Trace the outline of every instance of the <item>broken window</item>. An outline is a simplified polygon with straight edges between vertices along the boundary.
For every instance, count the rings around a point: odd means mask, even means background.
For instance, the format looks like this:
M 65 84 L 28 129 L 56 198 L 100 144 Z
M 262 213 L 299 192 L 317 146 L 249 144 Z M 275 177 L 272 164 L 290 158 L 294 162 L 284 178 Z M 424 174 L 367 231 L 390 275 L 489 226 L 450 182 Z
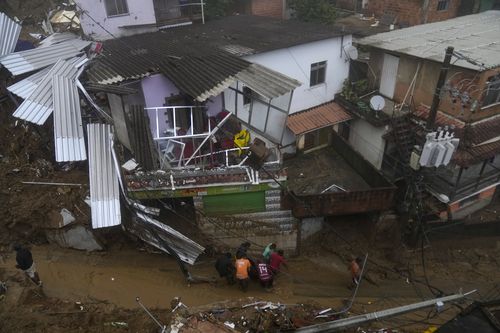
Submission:
M 113 16 L 127 14 L 129 13 L 128 9 L 127 0 L 104 0 L 106 11 L 108 17 Z
M 496 75 L 498 76 L 493 76 L 489 78 L 488 78 L 486 91 L 485 92 L 485 97 L 484 97 L 482 105 L 483 107 L 498 103 L 500 103 L 500 76 Z
M 326 70 L 326 66 L 327 62 L 325 61 L 321 61 L 323 62 L 319 62 L 311 64 L 310 79 L 310 87 L 315 86 L 321 84 L 325 82 Z
M 449 6 L 450 0 L 439 0 L 437 6 L 437 11 L 440 11 L 447 10 Z
M 246 105 L 250 104 L 251 103 L 252 95 L 252 90 L 248 87 L 244 86 L 243 89 L 243 104 Z

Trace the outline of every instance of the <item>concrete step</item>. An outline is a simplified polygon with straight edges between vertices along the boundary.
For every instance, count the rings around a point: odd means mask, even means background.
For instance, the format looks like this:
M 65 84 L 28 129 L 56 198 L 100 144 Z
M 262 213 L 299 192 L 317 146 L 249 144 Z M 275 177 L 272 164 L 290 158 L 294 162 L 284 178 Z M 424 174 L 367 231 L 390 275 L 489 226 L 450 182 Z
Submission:
M 266 201 L 266 210 L 269 211 L 276 211 L 281 210 L 281 204 L 280 202 L 274 203 L 267 203 Z
M 259 220 L 267 218 L 284 217 L 293 218 L 292 216 L 292 212 L 289 210 L 275 210 L 273 211 L 268 211 L 252 213 L 240 214 L 235 214 L 230 216 L 240 219 Z
M 266 196 L 266 197 L 279 196 L 281 195 L 281 190 L 268 190 L 265 192 Z

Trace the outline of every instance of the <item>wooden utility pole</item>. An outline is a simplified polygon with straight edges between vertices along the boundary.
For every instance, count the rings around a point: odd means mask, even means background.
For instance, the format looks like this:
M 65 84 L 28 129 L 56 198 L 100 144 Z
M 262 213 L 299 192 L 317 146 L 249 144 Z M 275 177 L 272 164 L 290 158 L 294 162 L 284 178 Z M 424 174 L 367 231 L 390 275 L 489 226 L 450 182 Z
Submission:
M 438 109 L 440 103 L 442 87 L 443 87 L 450 65 L 452 54 L 453 56 L 454 47 L 447 47 L 445 57 L 441 69 L 434 95 L 427 122 L 426 126 L 426 130 L 430 132 L 433 130 Z

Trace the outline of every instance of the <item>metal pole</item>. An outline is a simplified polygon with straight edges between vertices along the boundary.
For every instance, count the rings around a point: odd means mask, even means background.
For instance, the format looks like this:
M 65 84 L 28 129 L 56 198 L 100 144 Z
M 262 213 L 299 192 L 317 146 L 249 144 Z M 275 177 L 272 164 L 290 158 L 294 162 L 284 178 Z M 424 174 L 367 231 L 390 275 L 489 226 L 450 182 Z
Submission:
M 428 300 L 421 302 L 388 309 L 366 314 L 351 317 L 324 323 L 318 324 L 297 329 L 295 332 L 307 333 L 330 332 L 338 331 L 372 321 L 395 316 L 435 305 L 439 302 L 448 302 L 461 299 L 477 291 L 473 290 L 464 294 L 461 293 L 439 298 Z
M 443 62 L 438 80 L 436 87 L 427 122 L 426 128 L 428 131 L 432 131 L 434 126 L 437 113 L 441 97 L 441 90 L 445 82 L 446 77 L 449 69 L 452 55 L 453 55 L 454 47 L 449 46 L 446 50 L 445 58 Z
M 160 328 L 162 333 L 166 331 L 166 325 L 164 325 L 158 321 L 154 315 L 140 302 L 140 298 L 138 297 L 136 297 L 136 301 L 142 308 L 153 320 Z
M 205 24 L 204 9 L 204 4 L 203 0 L 201 0 L 200 4 L 201 6 L 202 23 L 203 24 Z

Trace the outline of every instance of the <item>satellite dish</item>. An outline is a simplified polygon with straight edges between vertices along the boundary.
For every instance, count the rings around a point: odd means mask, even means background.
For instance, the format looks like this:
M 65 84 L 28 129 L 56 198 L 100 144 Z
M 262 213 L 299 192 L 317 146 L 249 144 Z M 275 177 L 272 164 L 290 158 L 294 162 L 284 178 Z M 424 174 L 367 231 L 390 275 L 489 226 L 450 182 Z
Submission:
M 357 60 L 358 58 L 358 52 L 357 48 L 351 45 L 352 46 L 348 46 L 345 50 L 346 53 L 351 60 Z
M 370 100 L 370 106 L 373 110 L 378 111 L 382 110 L 385 106 L 385 100 L 382 96 L 378 95 L 374 95 Z

